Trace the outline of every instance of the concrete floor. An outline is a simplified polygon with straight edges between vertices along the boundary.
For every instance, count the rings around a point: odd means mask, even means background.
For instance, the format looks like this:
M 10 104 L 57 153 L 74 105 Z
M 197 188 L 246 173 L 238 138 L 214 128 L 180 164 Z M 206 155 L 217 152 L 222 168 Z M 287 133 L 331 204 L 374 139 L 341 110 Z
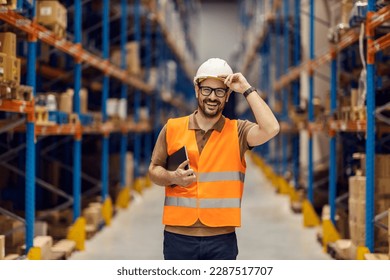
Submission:
M 263 175 L 248 157 L 247 164 L 247 173 L 245 181 L 245 189 L 242 208 L 242 227 L 237 230 L 239 250 L 238 260 L 259 260 L 263 259 L 280 260 L 307 260 L 311 259 L 318 260 L 330 259 L 329 255 L 323 252 L 321 247 L 316 240 L 316 228 L 309 229 L 302 226 L 302 215 L 291 213 L 288 197 L 276 194 L 274 188 L 268 183 Z M 97 259 L 130 260 L 157 260 L 162 259 L 163 226 L 161 222 L 162 209 L 164 198 L 164 189 L 156 185 L 144 191 L 143 195 L 137 195 L 128 209 L 119 211 L 114 218 L 111 226 L 104 228 L 91 239 L 86 242 L 86 250 L 82 252 L 75 252 L 70 259 L 82 259 L 93 260 Z

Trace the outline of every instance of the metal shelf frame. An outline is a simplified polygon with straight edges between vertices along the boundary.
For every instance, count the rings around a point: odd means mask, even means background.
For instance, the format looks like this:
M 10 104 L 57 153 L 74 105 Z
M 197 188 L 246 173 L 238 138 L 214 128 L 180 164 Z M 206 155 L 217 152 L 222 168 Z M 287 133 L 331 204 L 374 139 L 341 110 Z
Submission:
M 372 253 L 374 249 L 374 226 L 375 156 L 375 141 L 376 129 L 381 129 L 387 131 L 386 124 L 376 123 L 375 116 L 375 92 L 377 84 L 381 85 L 381 79 L 375 75 L 375 62 L 377 53 L 390 47 L 390 34 L 386 34 L 379 38 L 375 37 L 375 30 L 385 22 L 390 21 L 390 4 L 377 10 L 376 0 L 369 0 L 366 21 L 366 32 L 367 46 L 366 50 L 367 68 L 367 95 L 366 99 L 367 105 L 367 120 L 350 121 L 334 120 L 330 117 L 336 112 L 337 106 L 338 71 L 337 58 L 339 53 L 358 41 L 359 37 L 358 33 L 354 28 L 342 35 L 339 41 L 330 45 L 329 51 L 317 55 L 314 50 L 315 0 L 309 0 L 309 60 L 300 63 L 300 30 L 299 21 L 301 0 L 294 0 L 294 40 L 295 48 L 292 68 L 284 62 L 283 72 L 280 76 L 280 57 L 276 57 L 276 63 L 275 80 L 273 84 L 274 93 L 282 90 L 284 101 L 286 97 L 287 87 L 292 85 L 293 97 L 293 104 L 299 107 L 299 85 L 297 81 L 302 71 L 306 71 L 309 75 L 308 82 L 309 93 L 308 108 L 308 124 L 303 128 L 309 132 L 308 159 L 308 191 L 307 198 L 312 204 L 313 200 L 313 134 L 327 129 L 330 137 L 329 144 L 330 153 L 329 164 L 329 194 L 330 216 L 332 223 L 335 225 L 337 184 L 337 159 L 336 148 L 337 132 L 360 132 L 366 134 L 366 240 L 366 246 Z M 330 89 L 330 112 L 327 124 L 315 123 L 314 116 L 313 97 L 314 93 L 314 74 L 317 68 L 329 62 L 331 68 Z M 244 58 L 243 72 L 249 71 L 255 52 L 251 51 L 261 47 L 260 56 L 265 53 L 265 48 L 269 22 L 265 23 L 260 33 L 254 35 L 256 39 Z M 273 11 L 266 19 L 276 20 L 274 24 L 276 30 L 276 34 L 280 34 L 279 29 L 279 20 L 280 14 L 278 9 L 283 9 L 284 16 L 288 19 L 289 1 L 278 1 L 278 6 L 272 0 Z M 293 157 L 294 183 L 298 186 L 299 162 L 299 133 L 294 137 L 293 144 L 294 150 Z M 283 104 L 282 117 L 286 132 L 294 129 L 286 120 L 285 104 Z M 286 152 L 283 148 L 281 160 L 282 164 L 282 174 L 285 170 L 285 160 Z M 269 79 L 263 74 L 260 78 L 265 81 L 263 90 L 267 91 L 266 81 Z M 288 33 L 284 29 L 284 45 L 289 41 Z M 275 46 L 276 52 L 280 53 L 280 42 L 276 41 Z M 283 56 L 286 62 L 290 53 L 285 52 Z M 275 165 L 273 170 L 280 171 L 279 165 Z M 284 149 L 286 145 L 282 138 Z M 285 29 L 289 28 L 285 22 Z
M 61 167 L 74 174 L 69 184 L 73 183 L 72 197 L 61 190 L 61 194 L 68 199 L 66 207 L 73 205 L 73 219 L 74 223 L 81 215 L 82 179 L 97 183 L 98 181 L 81 172 L 82 142 L 82 135 L 98 134 L 102 136 L 102 142 L 101 183 L 95 185 L 100 188 L 103 200 L 108 199 L 108 172 L 109 138 L 111 133 L 121 132 L 120 149 L 120 187 L 125 188 L 126 154 L 128 147 L 128 139 L 129 133 L 134 132 L 136 141 L 134 149 L 135 153 L 135 170 L 139 168 L 141 145 L 141 133 L 145 134 L 144 154 L 146 159 L 150 158 L 152 150 L 151 146 L 161 128 L 160 119 L 163 108 L 178 108 L 184 111 L 189 111 L 189 104 L 181 99 L 166 101 L 162 100 L 158 92 L 162 88 L 163 78 L 159 75 L 157 87 L 153 87 L 136 77 L 129 74 L 126 69 L 126 46 L 128 31 L 128 1 L 121 0 L 120 25 L 121 23 L 120 39 L 122 62 L 119 68 L 109 62 L 110 16 L 110 0 L 103 0 L 102 49 L 102 56 L 95 55 L 83 48 L 82 15 L 84 0 L 75 0 L 73 6 L 73 17 L 74 33 L 71 37 L 73 41 L 58 38 L 49 30 L 37 23 L 35 16 L 35 0 L 31 9 L 33 13 L 30 19 L 18 13 L 20 10 L 12 11 L 7 8 L 1 9 L 0 20 L 28 34 L 27 69 L 27 85 L 32 87 L 34 96 L 36 95 L 37 81 L 37 42 L 41 41 L 55 48 L 58 52 L 67 54 L 74 59 L 73 78 L 74 99 L 73 112 L 80 116 L 80 92 L 82 84 L 82 78 L 85 65 L 94 67 L 103 73 L 103 88 L 101 113 L 104 121 L 100 126 L 88 127 L 78 123 L 58 125 L 42 125 L 35 122 L 34 101 L 0 100 L 0 111 L 23 113 L 27 115 L 27 122 L 25 126 L 13 127 L 13 131 L 26 132 L 26 166 L 25 183 L 26 193 L 25 202 L 26 252 L 28 253 L 33 247 L 35 217 L 36 185 L 46 186 L 50 191 L 50 184 L 36 177 L 36 154 L 41 153 L 40 148 L 36 146 L 36 136 L 73 136 L 73 162 L 60 163 Z M 183 69 L 186 75 L 176 88 L 185 89 L 192 83 L 193 72 L 190 68 L 185 56 L 181 53 L 168 29 L 153 13 L 149 12 L 147 16 L 147 23 L 145 37 L 147 47 L 146 51 L 152 53 L 153 31 L 157 36 L 158 54 L 155 63 L 162 66 L 167 60 L 174 59 L 178 64 L 178 72 Z M 110 77 L 121 82 L 121 99 L 127 99 L 129 86 L 136 89 L 134 103 L 135 123 L 112 123 L 107 120 L 106 102 L 110 92 Z M 154 106 L 154 120 L 153 129 L 139 121 L 139 111 L 143 93 L 145 98 L 145 103 L 149 110 Z M 141 1 L 137 0 L 135 8 L 136 41 L 141 42 L 141 16 L 140 11 Z M 152 55 L 145 57 L 146 82 L 149 80 L 150 70 L 153 64 Z M 152 30 L 153 21 L 157 22 L 156 29 Z M 186 98 L 190 97 L 189 91 L 184 93 Z M 71 150 L 72 145 L 67 145 L 67 149 Z M 45 155 L 48 160 L 55 158 Z M 20 0 L 18 4 L 24 2 Z

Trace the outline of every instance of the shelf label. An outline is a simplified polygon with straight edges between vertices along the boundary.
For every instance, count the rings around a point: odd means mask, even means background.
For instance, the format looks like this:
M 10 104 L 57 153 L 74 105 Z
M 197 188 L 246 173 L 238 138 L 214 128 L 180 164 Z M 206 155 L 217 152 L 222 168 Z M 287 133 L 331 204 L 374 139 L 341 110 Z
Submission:
M 50 31 L 43 31 L 45 32 L 40 31 L 39 33 L 38 31 L 38 38 L 41 39 L 50 37 L 51 33 Z
M 31 20 L 27 19 L 23 18 L 25 19 L 16 19 L 15 23 L 17 27 L 18 26 L 24 26 L 29 25 L 31 24 Z
M 40 15 L 43 16 L 51 16 L 52 14 L 52 7 L 41 7 L 40 11 Z

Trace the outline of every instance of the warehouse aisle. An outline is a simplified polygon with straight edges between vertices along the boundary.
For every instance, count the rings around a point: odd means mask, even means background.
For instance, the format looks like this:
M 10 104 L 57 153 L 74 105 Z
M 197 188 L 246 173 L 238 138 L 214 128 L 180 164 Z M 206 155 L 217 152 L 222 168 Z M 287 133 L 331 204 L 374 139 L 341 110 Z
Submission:
M 324 253 L 316 240 L 316 229 L 305 229 L 302 225 L 302 215 L 293 214 L 289 208 L 289 202 L 286 196 L 277 195 L 269 183 L 264 178 L 248 157 L 248 165 L 243 202 L 243 215 L 242 227 L 237 232 L 240 252 L 238 258 L 245 259 L 331 259 L 328 255 Z M 162 206 L 164 193 L 162 188 L 155 186 L 146 190 L 142 196 L 136 196 L 130 207 L 126 210 L 120 211 L 114 219 L 112 225 L 97 233 L 94 238 L 86 242 L 86 250 L 82 252 L 75 252 L 70 259 L 139 259 L 143 260 L 152 259 L 162 259 L 162 237 L 163 227 L 161 223 Z

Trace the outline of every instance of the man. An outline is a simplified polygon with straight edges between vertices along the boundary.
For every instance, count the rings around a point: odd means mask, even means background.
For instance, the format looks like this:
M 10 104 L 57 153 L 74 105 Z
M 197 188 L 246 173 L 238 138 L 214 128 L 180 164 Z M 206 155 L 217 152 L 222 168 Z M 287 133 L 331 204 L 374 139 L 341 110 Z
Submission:
M 154 149 L 149 170 L 150 179 L 158 185 L 165 186 L 165 199 L 163 221 L 165 225 L 164 236 L 164 258 L 168 260 L 177 259 L 200 259 L 215 260 L 236 259 L 238 252 L 235 228 L 241 226 L 240 210 L 246 164 L 244 156 L 245 152 L 253 147 L 264 143 L 274 137 L 279 131 L 279 124 L 271 110 L 241 73 L 234 73 L 228 64 L 223 59 L 211 58 L 200 66 L 194 79 L 195 92 L 198 103 L 198 108 L 195 112 L 188 116 L 180 118 L 170 119 L 161 131 Z M 245 96 L 254 114 L 257 123 L 253 123 L 246 120 L 230 120 L 222 115 L 223 109 L 232 91 Z M 189 161 L 185 161 L 174 171 L 168 171 L 166 167 L 167 157 L 184 146 L 187 148 Z M 187 163 L 191 167 L 186 169 Z

